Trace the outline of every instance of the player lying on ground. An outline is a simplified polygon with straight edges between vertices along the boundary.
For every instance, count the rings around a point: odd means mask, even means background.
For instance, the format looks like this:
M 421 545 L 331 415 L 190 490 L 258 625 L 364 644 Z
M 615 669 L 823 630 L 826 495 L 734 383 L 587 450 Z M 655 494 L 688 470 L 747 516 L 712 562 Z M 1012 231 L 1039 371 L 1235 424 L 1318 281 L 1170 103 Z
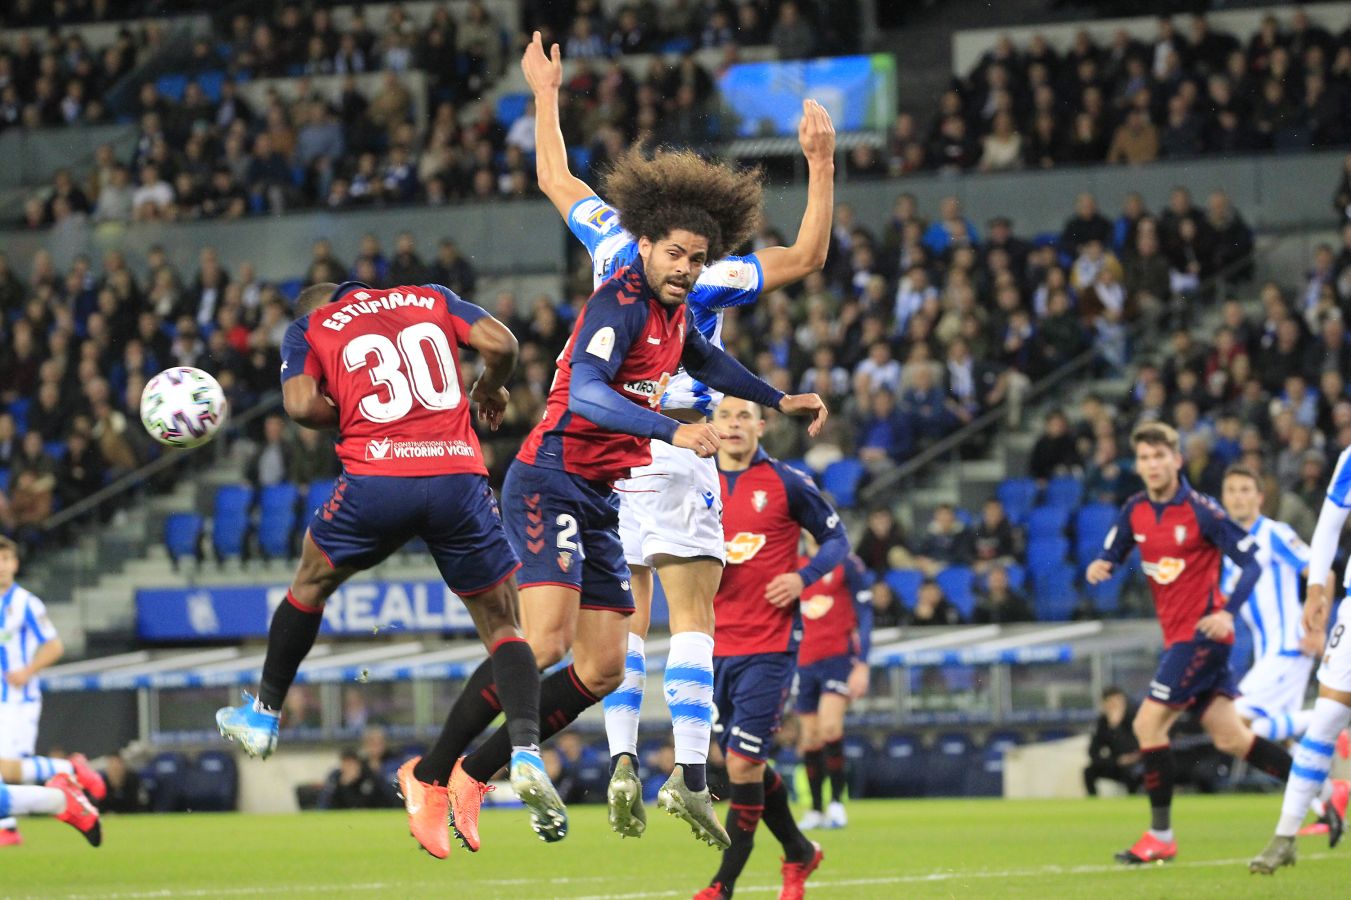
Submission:
M 671 638 L 663 685 L 673 721 L 675 757 L 691 787 L 702 786 L 712 724 L 700 715 L 688 715 L 691 702 L 701 703 L 702 678 L 682 679 L 682 673 L 712 671 L 712 605 L 724 561 L 716 469 L 712 460 L 671 444 L 656 442 L 651 446 L 652 462 L 632 468 L 631 477 L 617 484 L 620 497 L 619 533 L 630 570 L 635 612 L 629 619 L 628 651 L 622 685 L 604 698 L 606 729 L 610 747 L 612 779 L 608 792 L 612 827 L 624 836 L 641 836 L 646 825 L 637 770 L 639 716 L 646 675 L 645 639 L 650 628 L 654 566 L 669 602 Z M 798 138 L 808 165 L 807 205 L 793 246 L 764 248 L 750 255 L 711 259 L 691 287 L 686 301 L 688 325 L 721 348 L 723 309 L 750 303 L 823 267 L 830 241 L 835 138 L 829 115 L 816 101 L 805 100 Z M 538 184 L 591 255 L 595 287 L 638 256 L 637 241 L 611 206 L 569 171 L 567 150 L 560 126 L 558 95 L 562 80 L 561 57 L 556 43 L 547 57 L 538 31 L 522 56 L 522 69 L 534 95 Z M 718 391 L 680 368 L 660 395 L 661 412 L 686 423 L 705 422 L 719 401 Z
M 380 290 L 352 282 L 306 287 L 296 302 L 299 317 L 285 332 L 281 372 L 285 410 L 300 426 L 338 429 L 337 452 L 344 466 L 331 499 L 313 514 L 292 586 L 272 619 L 257 700 L 245 695 L 245 704 L 218 711 L 218 728 L 252 756 L 267 757 L 275 748 L 283 700 L 320 629 L 325 600 L 353 574 L 377 564 L 414 536 L 422 538 L 447 585 L 465 602 L 490 657 L 492 715 L 461 721 L 476 712 L 457 702 L 446 724 L 448 730 L 468 727 L 477 736 L 500 711 L 506 714 L 512 784 L 531 812 L 532 826 L 548 840 L 566 833 L 566 813 L 539 757 L 539 678 L 535 660 L 518 627 L 517 558 L 505 534 L 470 417 L 469 401 L 479 404 L 479 420 L 496 430 L 508 400 L 505 385 L 515 366 L 518 343 L 506 326 L 438 284 Z M 416 840 L 432 855 L 442 859 L 450 852 L 447 783 L 452 762 L 430 754 L 399 769 L 399 782 Z M 485 369 L 466 397 L 460 381 L 459 347 L 471 347 L 481 355 Z
M 844 720 L 851 701 L 867 695 L 869 680 L 868 656 L 872 629 L 872 575 L 858 557 L 851 553 L 844 561 L 801 592 L 800 604 L 803 633 L 797 656 L 797 696 L 795 705 L 800 727 L 799 750 L 806 769 L 812 806 L 799 823 L 802 829 L 845 827 L 848 821 L 843 801 L 845 783 Z M 807 554 L 817 553 L 817 545 L 810 533 L 803 533 Z M 823 806 L 823 787 L 828 777 L 832 796 L 828 809 Z M 799 559 L 799 568 L 809 564 L 808 557 Z
M 849 555 L 849 541 L 837 514 L 820 494 L 810 477 L 769 457 L 758 445 L 765 424 L 757 405 L 729 397 L 715 410 L 714 425 L 726 436 L 717 454 L 728 564 L 716 595 L 715 700 L 731 791 L 726 827 L 732 839 L 709 886 L 696 895 L 697 900 L 728 899 L 751 853 L 758 824 L 762 818 L 784 850 L 782 900 L 800 900 L 805 881 L 823 860 L 821 848 L 802 834 L 793 819 L 784 782 L 766 762 L 790 690 L 797 659 L 795 628 L 801 591 L 839 568 Z M 805 528 L 820 546 L 810 560 L 799 561 L 797 544 Z
M 0 818 L 28 815 L 50 815 L 80 831 L 92 846 L 100 846 L 102 837 L 98 811 L 91 800 L 100 800 L 106 796 L 106 785 L 101 775 L 91 769 L 82 755 L 74 755 L 68 760 L 40 757 L 17 759 L 0 758 Z
M 623 675 L 633 597 L 618 531 L 619 501 L 612 484 L 651 460 L 650 443 L 656 439 L 710 457 L 720 444 L 719 431 L 706 423 L 682 423 L 657 411 L 664 386 L 681 365 L 713 388 L 813 419 L 808 433 L 818 433 L 827 411 L 817 395 L 785 396 L 747 370 L 687 324 L 685 300 L 704 266 L 752 234 L 761 203 L 760 176 L 704 161 L 690 152 L 665 152 L 648 159 L 632 152 L 619 159 L 603 185 L 627 230 L 639 236 L 639 256 L 616 271 L 587 301 L 559 358 L 544 418 L 531 432 L 507 473 L 501 499 L 508 533 L 522 559 L 521 604 L 525 635 L 542 667 L 554 666 L 571 651 L 573 663 L 545 678 L 541 685 L 542 736 L 547 738 L 618 686 Z M 724 847 L 727 841 L 705 783 L 688 780 L 679 764 L 658 795 L 662 807 L 687 821 L 702 839 Z M 500 732 L 455 767 L 449 787 L 456 822 L 476 816 L 482 785 L 504 763 L 508 745 Z M 681 718 L 712 718 L 712 671 L 688 670 L 689 696 L 676 710 Z M 471 678 L 462 697 L 478 697 L 484 684 Z
M 1151 806 L 1151 826 L 1132 847 L 1116 855 L 1119 862 L 1134 864 L 1175 859 L 1178 850 L 1170 822 L 1175 773 L 1168 733 L 1184 710 L 1193 709 L 1218 750 L 1237 757 L 1283 781 L 1290 772 L 1290 756 L 1281 746 L 1255 735 L 1242 720 L 1233 701 L 1239 693 L 1228 661 L 1234 638 L 1234 616 L 1248 598 L 1261 573 L 1252 538 L 1229 518 L 1214 499 L 1197 492 L 1180 475 L 1183 462 L 1175 429 L 1161 422 L 1137 426 L 1131 437 L 1137 470 L 1146 490 L 1127 501 L 1097 560 L 1088 566 L 1086 577 L 1090 584 L 1102 583 L 1138 547 L 1143 571 L 1149 579 L 1166 646 L 1147 696 L 1132 723 L 1141 749 L 1145 787 Z M 1234 561 L 1241 573 L 1227 599 L 1220 589 L 1221 555 Z
M 1317 674 L 1320 686 L 1311 721 L 1296 747 L 1275 833 L 1267 847 L 1249 863 L 1250 871 L 1269 875 L 1282 866 L 1294 864 L 1296 858 L 1295 837 L 1315 797 L 1324 801 L 1330 846 L 1335 846 L 1343 834 L 1346 797 L 1346 782 L 1335 785 L 1327 779 L 1339 736 L 1351 723 L 1351 621 L 1351 604 L 1343 598 Z M 1351 504 L 1351 448 L 1342 451 L 1317 522 L 1313 539 L 1302 624 L 1307 633 L 1325 633 L 1329 609 L 1328 582 Z M 1351 587 L 1351 567 L 1347 567 L 1347 585 Z

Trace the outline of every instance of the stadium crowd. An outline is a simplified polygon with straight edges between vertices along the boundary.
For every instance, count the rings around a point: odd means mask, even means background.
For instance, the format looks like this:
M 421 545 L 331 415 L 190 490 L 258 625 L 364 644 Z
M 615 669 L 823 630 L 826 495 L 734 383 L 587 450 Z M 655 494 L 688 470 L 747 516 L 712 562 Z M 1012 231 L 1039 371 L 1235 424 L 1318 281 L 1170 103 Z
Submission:
M 1263 151 L 1294 152 L 1342 144 L 1351 139 L 1346 123 L 1351 94 L 1351 25 L 1336 36 L 1299 7 L 1286 16 L 1268 15 L 1254 34 L 1240 37 L 1212 26 L 1204 15 L 1193 15 L 1185 25 L 1163 16 L 1151 40 L 1138 40 L 1122 29 L 1108 36 L 1087 27 L 1077 32 L 1071 47 L 1061 53 L 1039 34 L 1021 47 L 1006 35 L 985 52 L 972 70 L 944 93 L 926 131 L 912 114 L 897 116 L 886 155 L 863 147 L 851 156 L 850 174 L 862 177 L 894 176 L 918 170 L 991 171 L 1096 163 L 1141 164 L 1164 158 L 1237 155 Z

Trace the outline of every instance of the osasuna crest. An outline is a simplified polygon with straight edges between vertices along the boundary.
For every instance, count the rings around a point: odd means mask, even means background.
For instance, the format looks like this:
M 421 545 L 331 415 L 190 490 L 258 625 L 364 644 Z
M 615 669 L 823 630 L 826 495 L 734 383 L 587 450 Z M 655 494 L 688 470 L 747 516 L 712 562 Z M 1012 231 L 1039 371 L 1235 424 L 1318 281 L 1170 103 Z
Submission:
M 752 504 L 757 512 L 763 512 L 767 505 L 767 492 L 762 490 L 755 490 L 752 495 Z
M 557 560 L 559 566 L 562 572 L 567 573 L 571 566 L 573 555 L 570 550 L 561 550 L 558 555 Z
M 1184 545 L 1187 535 L 1187 530 L 1185 525 L 1176 525 L 1174 531 L 1175 538 L 1178 545 Z

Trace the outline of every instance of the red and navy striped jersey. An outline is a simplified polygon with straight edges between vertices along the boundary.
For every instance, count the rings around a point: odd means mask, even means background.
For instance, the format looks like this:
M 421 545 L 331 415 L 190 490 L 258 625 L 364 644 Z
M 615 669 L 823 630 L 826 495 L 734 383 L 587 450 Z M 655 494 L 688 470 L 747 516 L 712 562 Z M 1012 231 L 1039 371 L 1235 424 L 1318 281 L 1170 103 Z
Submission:
M 637 405 L 656 411 L 672 375 L 680 368 L 686 340 L 686 306 L 665 307 L 649 290 L 640 263 L 636 262 L 619 270 L 596 290 L 583 309 L 560 356 L 542 421 L 531 431 L 516 458 L 540 467 L 562 470 L 593 481 L 611 482 L 628 477 L 631 469 L 651 462 L 650 439 L 606 429 L 569 409 L 571 383 L 575 366 L 586 365 L 596 369 L 615 392 Z
M 333 300 L 291 324 L 283 338 L 281 376 L 283 382 L 301 373 L 313 376 L 337 407 L 339 419 L 338 455 L 347 474 L 417 476 L 462 473 L 487 474 L 477 437 L 471 426 L 470 405 L 460 380 L 458 347 L 468 346 L 470 327 L 487 313 L 440 285 L 404 286 L 381 290 L 356 282 L 346 282 L 335 291 Z
M 798 653 L 798 666 L 807 666 L 820 660 L 843 655 L 865 660 L 871 631 L 872 576 L 860 559 L 851 553 L 846 559 L 804 590 L 800 599 L 803 633 Z M 805 566 L 811 561 L 805 556 L 799 558 L 799 566 Z
M 794 630 L 798 604 L 778 609 L 765 600 L 765 587 L 778 575 L 799 571 L 808 585 L 821 577 L 811 564 L 798 568 L 798 547 L 801 531 L 805 528 L 823 548 L 848 541 L 839 517 L 808 476 L 772 458 L 760 448 L 745 471 L 719 471 L 723 504 L 723 524 L 727 561 L 715 601 L 715 657 L 791 651 L 794 647 Z
M 1151 502 L 1143 491 L 1127 500 L 1098 557 L 1119 566 L 1138 547 L 1143 571 L 1149 579 L 1166 646 L 1195 639 L 1197 623 L 1206 616 L 1226 607 L 1227 599 L 1221 591 L 1222 557 L 1227 556 L 1242 567 L 1256 566 L 1251 537 L 1225 513 L 1216 499 L 1194 490 L 1184 479 L 1173 498 L 1164 503 Z M 1233 642 L 1232 633 L 1225 642 Z

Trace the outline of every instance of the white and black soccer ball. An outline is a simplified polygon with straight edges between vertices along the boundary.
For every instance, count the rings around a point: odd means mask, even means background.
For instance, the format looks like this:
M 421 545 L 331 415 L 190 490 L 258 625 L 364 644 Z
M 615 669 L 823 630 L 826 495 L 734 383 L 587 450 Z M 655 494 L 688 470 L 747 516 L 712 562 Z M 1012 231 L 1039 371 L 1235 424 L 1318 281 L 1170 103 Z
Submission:
M 225 422 L 228 412 L 228 404 L 221 386 L 210 374 L 197 368 L 181 366 L 164 370 L 149 380 L 143 390 L 140 406 L 141 420 L 146 430 L 156 441 L 167 446 L 181 448 L 197 447 L 211 440 Z

